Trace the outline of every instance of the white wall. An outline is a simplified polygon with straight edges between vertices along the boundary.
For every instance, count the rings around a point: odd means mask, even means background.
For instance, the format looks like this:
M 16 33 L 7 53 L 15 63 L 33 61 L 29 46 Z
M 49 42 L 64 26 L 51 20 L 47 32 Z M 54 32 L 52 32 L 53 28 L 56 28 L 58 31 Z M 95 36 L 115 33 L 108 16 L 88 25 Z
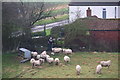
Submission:
M 116 18 L 119 18 L 120 18 L 120 16 L 118 17 L 118 6 L 74 6 L 69 6 L 69 19 L 70 21 L 74 21 L 77 17 L 76 16 L 76 12 L 80 11 L 81 9 L 81 14 L 80 12 L 81 18 L 87 17 L 86 14 L 86 9 L 87 11 L 88 7 L 91 7 L 89 8 L 93 11 L 90 12 L 92 12 L 92 16 L 95 15 L 99 18 L 102 18 L 102 14 L 103 8 L 106 8 L 106 18 L 115 18 L 115 7 L 116 7 Z

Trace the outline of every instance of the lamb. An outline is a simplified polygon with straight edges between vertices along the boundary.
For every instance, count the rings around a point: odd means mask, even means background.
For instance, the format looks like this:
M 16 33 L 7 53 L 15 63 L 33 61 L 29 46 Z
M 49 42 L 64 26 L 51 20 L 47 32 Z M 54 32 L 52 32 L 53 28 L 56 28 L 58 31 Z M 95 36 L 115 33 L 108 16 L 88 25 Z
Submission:
M 50 64 L 54 62 L 54 58 L 48 57 L 47 60 L 48 63 Z
M 80 65 L 76 65 L 77 76 L 78 75 L 79 75 L 81 70 L 81 66 Z
M 68 54 L 72 54 L 72 50 L 70 49 L 63 49 L 63 53 Z
M 48 52 L 44 51 L 40 54 L 42 58 L 45 58 L 47 54 L 47 53 Z
M 33 57 L 30 61 L 31 65 L 32 63 L 32 68 L 35 66 L 41 65 L 41 60 L 35 60 Z
M 53 55 L 55 55 L 55 53 L 53 52 L 50 53 Z
M 101 74 L 102 67 L 99 63 L 99 65 L 97 65 L 96 69 L 96 73 L 99 74 Z
M 46 62 L 48 60 L 46 59 L 51 57 L 48 55 L 43 56 L 46 57 L 44 58 Z
M 55 60 L 54 60 L 56 65 L 59 65 L 60 61 L 59 58 L 55 58 Z
M 39 54 L 37 52 L 31 52 L 31 53 L 34 58 Z
M 41 57 L 41 55 L 37 55 L 37 57 L 35 58 L 40 59 Z
M 101 61 L 100 63 L 102 67 L 108 67 L 109 68 L 111 64 L 111 60 L 107 60 L 109 61 Z
M 52 48 L 52 51 L 56 53 L 62 52 L 62 48 Z
M 41 64 L 45 62 L 45 60 L 41 58 L 39 59 L 41 62 Z
M 64 61 L 68 63 L 69 61 L 70 63 L 70 57 L 66 56 L 64 56 Z

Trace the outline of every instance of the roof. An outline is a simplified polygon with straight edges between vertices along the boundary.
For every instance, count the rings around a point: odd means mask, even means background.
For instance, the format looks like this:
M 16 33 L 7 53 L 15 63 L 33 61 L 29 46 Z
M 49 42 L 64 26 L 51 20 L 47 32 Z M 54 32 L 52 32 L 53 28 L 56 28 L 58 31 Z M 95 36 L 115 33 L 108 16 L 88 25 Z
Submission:
M 90 17 L 86 19 L 82 19 L 86 21 L 85 22 L 89 25 L 89 29 L 92 30 L 120 30 L 120 27 L 118 27 L 119 25 L 118 24 L 120 21 L 119 22 L 120 19 L 102 19 L 94 17 L 95 18 L 92 17 Z
M 69 6 L 118 6 L 119 2 L 71 2 L 70 1 Z

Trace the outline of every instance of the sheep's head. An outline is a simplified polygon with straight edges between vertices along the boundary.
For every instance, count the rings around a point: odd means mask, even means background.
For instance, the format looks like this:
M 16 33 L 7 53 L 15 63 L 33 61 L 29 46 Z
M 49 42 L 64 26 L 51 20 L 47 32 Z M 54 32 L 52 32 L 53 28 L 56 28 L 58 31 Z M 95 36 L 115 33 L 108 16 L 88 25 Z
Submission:
M 34 52 L 31 52 L 32 55 Z
M 107 60 L 110 62 L 111 62 L 111 60 Z
M 45 55 L 48 53 L 45 51 L 44 51 L 40 54 Z
M 30 61 L 30 63 L 34 63 L 35 59 L 33 57 Z
M 44 61 L 44 59 L 39 59 L 39 61 L 43 63 Z
M 55 62 L 59 62 L 59 58 L 55 58 Z
M 100 64 L 104 64 L 105 61 L 100 61 Z
M 46 58 L 50 58 L 50 56 L 48 55 L 46 55 Z
M 54 51 L 54 48 L 52 48 L 52 51 Z

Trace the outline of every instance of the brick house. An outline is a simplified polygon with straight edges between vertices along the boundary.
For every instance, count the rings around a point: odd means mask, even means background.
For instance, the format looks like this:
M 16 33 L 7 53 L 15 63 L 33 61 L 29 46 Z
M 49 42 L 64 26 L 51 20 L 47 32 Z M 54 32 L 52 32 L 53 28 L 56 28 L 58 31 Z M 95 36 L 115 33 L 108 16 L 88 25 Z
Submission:
M 119 18 L 117 19 L 103 19 L 99 18 L 96 16 L 91 16 L 91 12 L 92 12 L 89 7 L 87 11 L 86 9 L 86 12 L 87 18 L 83 18 L 82 20 L 86 20 L 85 21 L 89 26 L 89 30 L 90 36 L 92 40 L 92 42 L 91 42 L 93 47 L 95 47 L 95 50 L 102 51 L 117 51 L 120 49 L 118 49 L 120 45 L 118 41 L 120 41 L 119 32 L 120 34 L 120 28 L 119 24 L 120 20 Z
M 78 19 L 72 16 L 76 16 L 72 14 L 76 12 L 75 11 L 71 9 L 75 8 L 77 9 L 81 8 L 86 7 L 85 10 L 86 8 L 85 12 L 84 17 L 78 17 L 80 18 L 86 22 L 89 26 L 89 28 L 90 38 L 93 50 L 100 51 L 112 51 L 114 52 L 119 51 L 120 43 L 119 45 L 120 37 L 119 35 L 120 31 L 120 24 L 119 26 L 120 19 L 118 15 L 115 14 L 118 14 L 116 11 L 117 8 L 118 10 L 118 3 L 97 3 L 99 2 L 95 3 L 91 2 L 92 3 L 71 2 L 69 5 L 69 18 L 70 22 L 75 20 L 76 19 Z M 92 8 L 94 7 L 92 6 L 101 8 L 97 10 L 96 11 L 103 10 L 99 12 L 101 12 L 102 13 L 95 14 L 95 9 L 96 8 Z M 112 13 L 110 12 L 114 13 L 111 16 L 113 17 L 107 16 L 105 16 L 109 14 L 108 13 Z M 109 10 L 110 7 L 112 11 L 110 11 L 107 13 L 107 11 L 105 12 L 103 11 L 107 10 Z M 98 15 L 101 14 L 101 17 Z M 72 21 L 72 17 L 74 18 Z M 70 12 L 72 11 L 73 13 Z M 94 16 L 91 15 L 93 15 L 94 13 Z

